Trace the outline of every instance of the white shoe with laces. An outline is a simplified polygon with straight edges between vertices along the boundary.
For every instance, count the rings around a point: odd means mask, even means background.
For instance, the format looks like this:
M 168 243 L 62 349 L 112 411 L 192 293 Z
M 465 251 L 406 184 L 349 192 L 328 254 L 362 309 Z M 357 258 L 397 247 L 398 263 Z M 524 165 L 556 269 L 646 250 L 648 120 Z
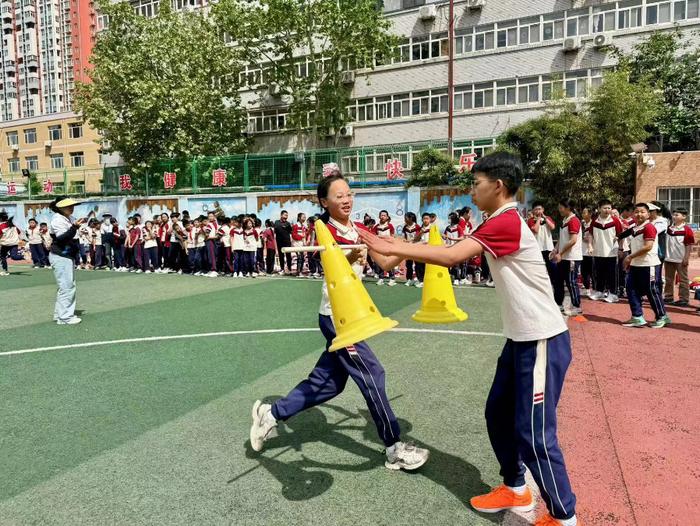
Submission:
M 604 294 L 598 291 L 593 291 L 589 296 L 589 298 L 593 301 L 598 301 L 604 298 Z
M 75 325 L 81 323 L 82 319 L 76 316 L 74 316 L 66 320 L 60 320 L 60 319 L 56 321 L 57 325 Z
M 394 279 L 390 279 L 387 284 L 387 285 L 391 287 L 396 285 L 396 283 Z
M 422 281 L 421 283 L 420 281 L 414 285 L 418 288 L 423 288 L 424 285 Z
M 383 281 L 382 279 L 378 279 L 376 283 L 377 286 L 379 286 L 383 285 Z
M 254 404 L 252 411 L 252 416 L 253 422 L 250 431 L 250 440 L 252 449 L 257 452 L 262 451 L 265 442 L 270 436 L 271 432 L 276 428 L 277 422 L 271 412 L 271 404 L 264 404 L 258 399 Z
M 608 303 L 617 303 L 619 302 L 619 298 L 616 294 L 608 293 L 608 295 L 606 296 L 604 301 Z
M 385 462 L 385 468 L 392 470 L 399 470 L 403 469 L 409 471 L 418 469 L 426 463 L 429 458 L 429 450 L 416 447 L 413 443 L 398 442 L 393 446 L 386 449 L 387 460 Z

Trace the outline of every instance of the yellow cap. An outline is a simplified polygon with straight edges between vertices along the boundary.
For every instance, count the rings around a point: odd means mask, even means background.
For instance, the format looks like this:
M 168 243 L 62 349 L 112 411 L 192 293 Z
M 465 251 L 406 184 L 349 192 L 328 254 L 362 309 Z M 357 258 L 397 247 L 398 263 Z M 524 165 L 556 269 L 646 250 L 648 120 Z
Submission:
M 56 208 L 63 208 L 80 204 L 80 202 L 75 200 L 71 198 L 66 198 L 56 203 Z

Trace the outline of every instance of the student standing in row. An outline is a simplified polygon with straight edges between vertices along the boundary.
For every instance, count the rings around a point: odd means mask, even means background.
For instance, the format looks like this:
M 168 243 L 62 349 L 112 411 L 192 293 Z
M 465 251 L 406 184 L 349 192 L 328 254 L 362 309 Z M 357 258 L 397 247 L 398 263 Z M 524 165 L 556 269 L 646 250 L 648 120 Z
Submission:
M 405 241 L 410 243 L 415 242 L 416 237 L 419 233 L 419 228 L 417 224 L 417 218 L 415 213 L 411 212 L 407 212 L 404 217 L 405 224 L 404 225 L 402 234 Z M 414 270 L 415 268 L 415 263 L 411 260 L 405 260 L 406 272 L 406 286 L 409 286 L 418 282 L 417 276 Z
M 668 304 L 684 307 L 688 306 L 690 297 L 689 290 L 688 270 L 691 251 L 695 241 L 693 230 L 686 222 L 688 211 L 683 208 L 678 208 L 673 211 L 673 224 L 667 229 L 666 238 L 666 259 L 664 263 L 665 275 L 664 301 Z M 674 301 L 674 286 L 677 274 L 679 278 L 679 300 Z
M 590 230 L 591 235 L 587 248 L 594 258 L 594 277 L 595 292 L 588 297 L 595 301 L 603 299 L 609 303 L 617 303 L 619 299 L 617 292 L 618 288 L 617 275 L 618 249 L 619 244 L 618 237 L 625 228 L 619 218 L 612 215 L 612 203 L 608 200 L 601 200 L 598 204 L 598 215 L 592 222 Z
M 23 259 L 18 254 L 18 248 L 21 232 L 19 228 L 14 225 L 13 218 L 10 218 L 6 212 L 0 212 L 0 276 L 9 276 L 7 259 L 19 260 Z
M 649 219 L 649 206 L 645 203 L 637 203 L 635 207 L 635 216 L 636 224 L 631 233 L 630 240 L 631 254 L 627 256 L 624 261 L 625 268 L 628 269 L 627 284 L 627 294 L 633 318 L 622 324 L 628 327 L 645 327 L 647 323 L 644 317 L 641 302 L 643 297 L 647 297 L 656 318 L 651 328 L 661 328 L 672 322 L 667 315 L 659 285 L 661 270 L 661 263 L 658 251 L 658 238 L 656 229 Z
M 532 217 L 528 219 L 528 226 L 535 236 L 539 247 L 546 265 L 548 275 L 553 288 L 556 286 L 556 265 L 550 260 L 550 255 L 554 248 L 552 233 L 556 227 L 555 221 L 551 217 L 546 215 L 544 209 L 544 203 L 536 200 L 533 204 Z
M 297 221 L 293 226 L 291 235 L 292 241 L 292 247 L 297 247 L 304 246 L 307 234 L 306 219 L 306 215 L 303 213 L 299 213 L 297 217 Z M 304 268 L 305 258 L 305 252 L 298 252 L 296 255 L 296 274 L 299 278 L 301 276 Z
M 258 234 L 254 227 L 253 219 L 249 218 L 245 218 L 243 225 L 243 238 L 244 242 L 243 255 L 243 266 L 242 275 L 246 277 L 255 277 L 258 275 L 255 271 L 255 257 L 257 249 Z
M 582 244 L 583 242 L 582 252 L 581 275 L 583 287 L 586 291 L 586 295 L 590 297 L 593 293 L 594 289 L 594 260 L 592 250 L 589 250 L 592 245 L 591 232 L 591 227 L 593 220 L 591 208 L 586 206 L 581 209 L 582 237 Z
M 263 232 L 263 236 L 265 247 L 265 270 L 268 275 L 272 275 L 274 272 L 275 258 L 277 249 L 273 225 L 272 221 L 268 219 L 265 222 L 265 228 Z
M 44 241 L 41 230 L 35 218 L 31 218 L 28 222 L 28 227 L 25 232 L 31 255 L 34 268 L 46 268 L 49 266 L 47 254 L 44 248 Z
M 372 230 L 378 237 L 385 238 L 393 238 L 395 235 L 395 229 L 391 221 L 391 219 L 387 210 L 381 210 L 379 214 L 379 223 L 375 225 Z M 394 269 L 390 269 L 385 273 L 379 265 L 375 265 L 375 270 L 378 280 L 376 284 L 380 287 L 384 282 L 383 278 L 385 274 L 388 279 L 387 284 L 389 286 L 394 286 L 396 283 L 394 278 L 395 274 Z
M 563 219 L 557 247 L 550 256 L 552 260 L 557 266 L 557 279 L 554 294 L 555 299 L 560 308 L 566 315 L 574 316 L 582 313 L 580 294 L 577 279 L 582 259 L 582 224 L 574 212 L 575 206 L 574 200 L 566 199 L 559 203 L 559 213 Z M 571 309 L 564 310 L 563 304 L 565 293 L 565 286 L 569 293 L 571 302 Z

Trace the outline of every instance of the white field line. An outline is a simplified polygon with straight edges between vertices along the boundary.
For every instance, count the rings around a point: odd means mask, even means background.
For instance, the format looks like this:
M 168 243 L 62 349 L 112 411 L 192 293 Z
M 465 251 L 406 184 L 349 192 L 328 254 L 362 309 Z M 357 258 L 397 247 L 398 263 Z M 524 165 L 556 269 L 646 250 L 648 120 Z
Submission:
M 244 335 L 287 333 L 318 332 L 319 328 L 286 328 L 284 329 L 267 329 L 232 331 L 160 336 L 132 338 L 126 339 L 97 341 L 44 347 L 31 348 L 0 352 L 0 356 L 8 356 L 80 348 L 85 348 L 133 343 L 150 342 L 225 336 Z M 434 329 L 400 328 L 396 328 L 391 332 L 420 333 L 443 334 L 469 336 L 483 336 L 502 337 L 501 333 Z

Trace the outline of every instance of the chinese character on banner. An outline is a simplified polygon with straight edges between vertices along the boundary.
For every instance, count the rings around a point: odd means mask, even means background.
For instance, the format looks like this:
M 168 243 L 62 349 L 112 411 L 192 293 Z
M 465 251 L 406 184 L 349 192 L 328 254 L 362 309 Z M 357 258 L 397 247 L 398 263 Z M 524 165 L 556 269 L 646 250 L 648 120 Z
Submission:
M 16 183 L 13 181 L 11 181 L 7 183 L 7 195 L 9 196 L 16 195 L 17 193 L 16 187 Z
M 163 176 L 164 186 L 165 189 L 173 189 L 176 185 L 176 173 L 172 172 L 165 172 Z
M 130 175 L 120 175 L 119 178 L 119 186 L 120 190 L 131 190 L 133 189 Z
M 222 169 L 217 169 L 212 172 L 212 185 L 216 187 L 225 187 L 227 184 L 227 174 L 226 170 Z
M 47 179 L 43 181 L 42 185 L 42 189 L 43 193 L 49 194 L 53 193 L 53 182 Z
M 400 159 L 390 159 L 386 164 L 384 168 L 387 174 L 387 179 L 390 180 L 403 179 L 404 177 L 402 162 Z
M 477 154 L 473 153 L 466 154 L 461 154 L 459 162 L 461 171 L 471 171 L 474 165 Z

